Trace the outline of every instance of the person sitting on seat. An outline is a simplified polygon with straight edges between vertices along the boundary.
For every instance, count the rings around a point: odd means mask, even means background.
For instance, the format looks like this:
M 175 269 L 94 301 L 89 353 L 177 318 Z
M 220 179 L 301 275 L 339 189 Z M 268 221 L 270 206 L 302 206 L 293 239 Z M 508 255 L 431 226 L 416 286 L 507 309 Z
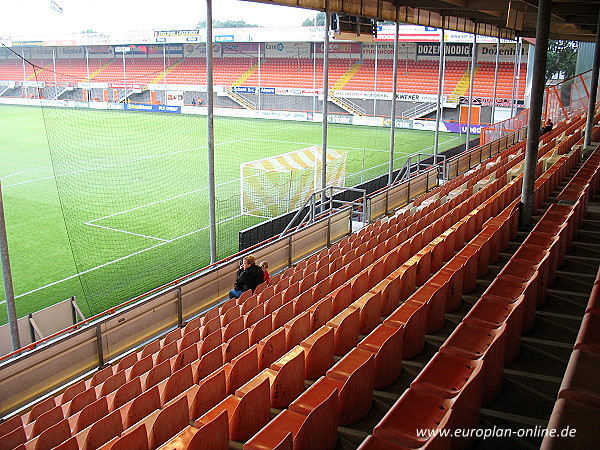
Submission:
M 264 276 L 263 271 L 260 267 L 256 265 L 256 260 L 254 256 L 249 255 L 249 256 L 244 257 L 240 268 L 237 273 L 236 280 L 233 288 L 229 293 L 229 298 L 239 298 L 243 292 L 250 289 L 254 291 L 258 285 L 264 281 Z
M 552 123 L 551 119 L 547 119 L 545 123 L 545 126 L 541 128 L 540 133 L 540 135 L 542 135 L 549 132 L 553 129 L 553 121 Z
M 264 281 L 268 284 L 266 285 L 270 285 L 271 279 L 268 269 L 269 265 L 267 261 L 263 261 L 260 263 L 260 267 L 262 268 L 264 276 Z

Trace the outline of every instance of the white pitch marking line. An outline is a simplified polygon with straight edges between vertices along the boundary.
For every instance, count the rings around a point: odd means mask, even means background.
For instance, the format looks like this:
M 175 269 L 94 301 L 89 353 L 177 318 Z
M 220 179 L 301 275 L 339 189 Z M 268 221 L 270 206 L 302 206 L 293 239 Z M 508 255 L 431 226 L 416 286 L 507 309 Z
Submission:
M 21 298 L 28 295 L 58 284 L 64 281 L 67 281 L 76 277 L 96 270 L 124 260 L 137 255 L 180 239 L 201 231 L 208 229 L 208 226 L 174 238 L 173 239 L 164 241 L 133 253 L 86 270 L 72 275 L 60 280 L 48 284 L 16 296 L 15 299 Z M 240 215 L 236 215 L 220 222 L 216 225 L 219 225 L 242 216 Z M 0 301 L 0 305 L 5 303 L 7 301 L 4 300 Z
M 83 224 L 96 227 L 109 230 L 137 236 L 156 240 L 166 242 L 168 242 L 168 240 L 151 236 L 136 233 L 124 230 L 108 227 L 95 224 L 88 222 L 86 222 Z

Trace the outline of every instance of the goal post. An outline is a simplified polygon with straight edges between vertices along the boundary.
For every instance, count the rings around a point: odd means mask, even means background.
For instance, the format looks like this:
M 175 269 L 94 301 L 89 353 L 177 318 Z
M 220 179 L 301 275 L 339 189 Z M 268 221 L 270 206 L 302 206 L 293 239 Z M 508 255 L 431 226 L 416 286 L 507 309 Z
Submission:
M 322 148 L 318 146 L 312 146 L 303 149 L 258 160 L 248 162 L 240 164 L 241 208 L 241 215 L 253 215 L 263 217 L 275 217 L 301 207 L 308 197 L 321 187 L 322 161 Z M 343 186 L 345 181 L 347 152 L 342 150 L 328 149 L 326 162 L 327 166 L 327 174 L 326 178 L 327 186 Z

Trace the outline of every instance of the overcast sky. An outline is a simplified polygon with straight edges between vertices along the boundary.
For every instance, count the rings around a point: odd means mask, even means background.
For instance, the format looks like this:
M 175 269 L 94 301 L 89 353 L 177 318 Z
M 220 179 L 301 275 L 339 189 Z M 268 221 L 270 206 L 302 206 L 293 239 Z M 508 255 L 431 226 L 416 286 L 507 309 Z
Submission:
M 206 19 L 206 0 L 53 0 L 63 10 L 62 14 L 50 8 L 52 0 L 9 0 L 3 3 L 0 18 L 0 36 L 68 33 L 91 29 L 95 31 L 133 31 L 153 29 L 182 29 L 195 28 L 198 22 Z M 305 19 L 316 15 L 316 11 L 262 4 L 243 0 L 213 0 L 213 20 L 243 20 L 263 26 L 300 26 Z

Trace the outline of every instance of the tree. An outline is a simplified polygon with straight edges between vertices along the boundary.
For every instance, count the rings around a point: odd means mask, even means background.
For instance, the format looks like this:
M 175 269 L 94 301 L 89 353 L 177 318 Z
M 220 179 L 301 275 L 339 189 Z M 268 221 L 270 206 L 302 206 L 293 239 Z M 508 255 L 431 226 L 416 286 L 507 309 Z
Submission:
M 302 26 L 324 26 L 325 24 L 325 12 L 318 12 L 315 18 L 306 18 L 302 24 Z
M 256 27 L 260 26 L 256 24 L 250 24 L 242 20 L 229 20 L 223 21 L 217 20 L 213 20 L 213 28 L 237 28 L 252 27 Z M 206 29 L 206 21 L 202 21 L 197 24 L 196 29 Z
M 546 72 L 545 76 L 547 81 L 554 78 L 562 78 L 567 79 L 573 77 L 575 74 L 576 68 L 578 44 L 576 41 L 554 40 L 549 40 L 548 49 Z

